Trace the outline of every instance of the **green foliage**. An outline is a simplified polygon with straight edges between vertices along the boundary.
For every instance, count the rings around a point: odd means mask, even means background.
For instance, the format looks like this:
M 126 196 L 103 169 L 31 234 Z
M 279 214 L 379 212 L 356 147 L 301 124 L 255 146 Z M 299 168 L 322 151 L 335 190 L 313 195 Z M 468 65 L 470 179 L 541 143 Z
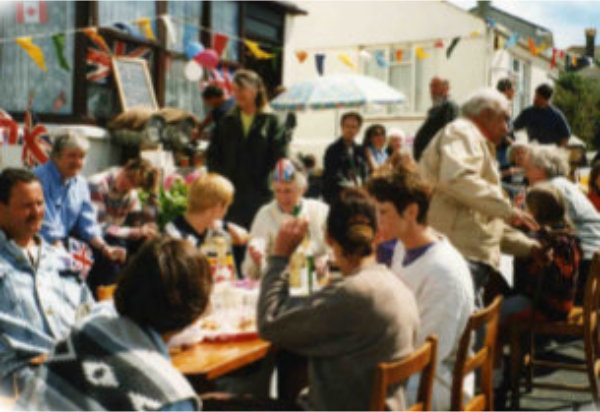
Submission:
M 188 188 L 183 180 L 178 179 L 173 182 L 169 190 L 165 190 L 162 186 L 159 190 L 158 203 L 159 209 L 158 224 L 161 229 L 162 230 L 166 224 L 178 216 L 182 215 L 185 211 L 187 206 L 187 198 Z
M 171 185 L 170 189 L 168 190 L 161 186 L 159 189 L 157 202 L 156 206 L 158 210 L 157 224 L 162 232 L 167 223 L 184 213 L 187 207 L 187 201 L 188 187 L 182 179 L 176 179 Z M 150 194 L 147 192 L 139 190 L 138 194 L 141 204 L 145 207 L 150 201 Z
M 600 80 L 592 78 L 585 77 L 575 72 L 562 72 L 555 85 L 555 91 L 553 102 L 564 114 L 571 128 L 572 133 L 585 141 L 589 148 L 593 147 L 598 148 L 600 145 L 600 141 L 597 140 L 597 136 L 600 132 Z

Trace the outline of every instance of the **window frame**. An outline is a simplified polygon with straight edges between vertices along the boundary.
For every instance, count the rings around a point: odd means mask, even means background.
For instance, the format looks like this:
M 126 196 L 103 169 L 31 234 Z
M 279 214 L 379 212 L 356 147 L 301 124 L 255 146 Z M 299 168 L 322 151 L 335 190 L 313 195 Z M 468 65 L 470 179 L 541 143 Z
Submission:
M 408 102 L 409 109 L 390 112 L 391 107 L 386 108 L 385 112 L 379 113 L 369 113 L 366 108 L 360 109 L 367 119 L 381 119 L 383 120 L 397 118 L 421 118 L 426 115 L 427 110 L 419 111 L 416 109 L 417 83 L 416 85 L 417 75 L 417 65 L 416 48 L 422 47 L 422 43 L 414 42 L 399 43 L 362 46 L 359 51 L 365 50 L 371 54 L 371 59 L 375 59 L 375 52 L 383 50 L 389 65 L 381 69 L 385 70 L 385 82 L 389 85 L 393 87 L 391 83 L 391 68 L 394 66 L 410 66 L 411 70 L 410 79 L 410 90 L 400 90 L 406 95 Z M 400 62 L 391 59 L 393 53 L 400 48 L 405 51 L 402 61 Z M 368 76 L 367 69 L 368 62 L 363 60 L 360 65 L 360 73 Z M 410 56 L 406 59 L 406 50 L 410 50 Z
M 98 26 L 99 18 L 99 2 L 104 0 L 76 1 L 74 28 L 97 27 L 100 34 L 108 41 L 125 41 L 129 43 L 152 48 L 153 57 L 151 74 L 158 104 L 161 108 L 165 105 L 167 74 L 167 59 L 186 59 L 185 53 L 169 50 L 167 46 L 166 32 L 163 24 L 157 24 L 156 41 L 133 37 L 116 29 Z M 71 79 L 73 88 L 71 113 L 63 114 L 35 112 L 43 122 L 62 124 L 84 124 L 105 127 L 104 121 L 92 118 L 87 112 L 88 84 L 86 77 L 86 57 L 89 40 L 82 32 L 76 32 L 75 37 L 73 69 Z M 279 48 L 283 48 L 283 35 L 285 28 L 287 11 L 276 3 L 269 2 L 268 6 L 278 13 L 283 15 L 282 37 L 279 45 L 268 39 L 263 39 L 256 35 L 247 36 L 245 27 L 246 13 L 246 5 L 244 1 L 235 1 L 239 6 L 238 19 L 238 37 L 246 38 Z M 239 44 L 238 61 L 226 60 L 220 60 L 219 67 L 238 69 L 246 65 L 247 52 L 243 44 Z M 202 2 L 202 15 L 199 22 L 201 27 L 207 27 L 212 29 L 212 6 L 214 1 L 207 0 Z M 212 44 L 212 31 L 200 27 L 199 32 L 199 41 L 206 46 Z M 168 13 L 168 0 L 155 0 L 156 17 Z M 25 116 L 25 112 L 15 111 L 9 111 L 15 120 L 22 122 Z M 278 65 L 277 70 L 281 79 L 283 59 L 281 58 Z M 229 41 L 237 41 L 236 38 Z

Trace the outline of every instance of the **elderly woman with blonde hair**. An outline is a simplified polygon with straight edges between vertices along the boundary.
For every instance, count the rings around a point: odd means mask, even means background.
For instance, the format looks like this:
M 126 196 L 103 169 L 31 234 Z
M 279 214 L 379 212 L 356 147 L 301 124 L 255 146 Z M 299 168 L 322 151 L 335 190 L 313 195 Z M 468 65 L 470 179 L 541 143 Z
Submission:
M 564 198 L 567 206 L 568 217 L 573 224 L 583 250 L 583 259 L 580 266 L 579 278 L 576 302 L 580 302 L 583 296 L 583 291 L 589 269 L 594 252 L 600 248 L 600 215 L 586 196 L 577 185 L 566 178 L 569 172 L 568 153 L 565 149 L 552 146 L 530 146 L 529 154 L 524 166 L 526 176 L 532 186 L 542 182 L 548 182 L 560 192 Z

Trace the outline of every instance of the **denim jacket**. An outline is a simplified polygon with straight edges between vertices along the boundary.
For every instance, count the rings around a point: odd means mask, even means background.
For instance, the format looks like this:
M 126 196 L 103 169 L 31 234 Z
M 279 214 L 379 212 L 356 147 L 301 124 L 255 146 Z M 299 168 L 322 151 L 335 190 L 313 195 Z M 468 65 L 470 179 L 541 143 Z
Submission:
M 74 323 L 88 314 L 94 303 L 93 297 L 86 285 L 81 283 L 76 276 L 68 275 L 68 262 L 57 249 L 48 244 L 40 238 L 36 238 L 39 247 L 35 267 L 26 257 L 20 247 L 6 236 L 0 229 L 0 381 L 4 381 L 20 369 L 28 365 L 30 358 L 50 351 L 57 340 L 65 337 Z

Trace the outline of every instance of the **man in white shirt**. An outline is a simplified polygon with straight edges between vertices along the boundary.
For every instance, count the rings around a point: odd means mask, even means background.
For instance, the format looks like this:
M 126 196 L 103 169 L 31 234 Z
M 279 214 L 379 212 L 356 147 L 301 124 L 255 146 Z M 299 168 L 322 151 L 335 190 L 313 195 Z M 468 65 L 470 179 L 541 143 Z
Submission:
M 272 185 L 275 199 L 261 207 L 253 221 L 250 232 L 251 239 L 242 268 L 243 275 L 253 278 L 260 278 L 266 268 L 266 257 L 271 253 L 275 238 L 283 222 L 297 216 L 305 218 L 309 223 L 308 236 L 310 240 L 311 250 L 315 258 L 325 255 L 327 251 L 324 233 L 325 222 L 329 209 L 328 205 L 316 199 L 308 199 L 303 197 L 307 187 L 307 180 L 302 170 L 289 159 L 280 159 L 277 163 L 271 177 Z
M 468 265 L 463 257 L 451 244 L 448 239 L 427 226 L 426 218 L 429 206 L 430 189 L 426 182 L 416 173 L 407 171 L 384 171 L 373 176 L 367 183 L 368 192 L 375 198 L 379 216 L 380 232 L 385 241 L 394 238 L 398 240 L 392 263 L 392 270 L 408 287 L 415 294 L 421 325 L 419 330 L 417 344 L 421 345 L 430 334 L 438 334 L 438 361 L 434 386 L 433 405 L 434 410 L 448 410 L 450 406 L 450 393 L 455 356 L 461 336 L 470 316 L 474 310 L 474 288 Z M 407 386 L 407 404 L 417 401 L 418 377 L 412 377 Z M 474 378 L 471 374 L 465 381 L 463 389 L 466 397 L 472 397 L 474 388 Z

